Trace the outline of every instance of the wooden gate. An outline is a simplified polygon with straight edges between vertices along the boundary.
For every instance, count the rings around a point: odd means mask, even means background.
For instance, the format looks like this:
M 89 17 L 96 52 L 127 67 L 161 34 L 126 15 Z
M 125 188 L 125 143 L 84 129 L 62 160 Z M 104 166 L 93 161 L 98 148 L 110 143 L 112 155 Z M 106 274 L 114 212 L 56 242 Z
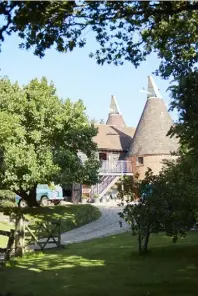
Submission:
M 9 237 L 8 241 L 7 246 L 6 248 L 0 248 L 0 253 L 4 254 L 3 255 L 3 263 L 9 260 L 11 256 L 11 254 L 14 248 L 15 231 L 12 229 L 9 231 L 0 230 L 0 234 L 1 236 L 5 236 Z
M 53 244 L 57 247 L 60 247 L 61 241 L 61 220 L 55 221 L 47 221 L 44 223 L 36 223 L 31 225 L 27 222 L 22 214 L 18 214 L 16 218 L 15 226 L 15 230 L 12 229 L 9 231 L 0 230 L 0 235 L 9 237 L 8 242 L 6 248 L 0 248 L 0 252 L 3 256 L 0 256 L 0 261 L 6 262 L 10 259 L 11 255 L 16 256 L 23 256 L 26 250 L 33 245 L 33 249 L 35 249 L 35 243 L 38 245 L 39 249 L 44 250 L 49 244 Z
M 60 230 L 61 222 L 59 221 L 53 221 L 49 222 L 43 223 L 38 223 L 35 225 L 26 225 L 25 227 L 26 245 L 30 245 L 34 243 L 38 245 L 41 250 L 44 250 L 47 245 L 51 244 L 55 244 L 55 246 L 60 247 L 61 241 L 61 228 Z

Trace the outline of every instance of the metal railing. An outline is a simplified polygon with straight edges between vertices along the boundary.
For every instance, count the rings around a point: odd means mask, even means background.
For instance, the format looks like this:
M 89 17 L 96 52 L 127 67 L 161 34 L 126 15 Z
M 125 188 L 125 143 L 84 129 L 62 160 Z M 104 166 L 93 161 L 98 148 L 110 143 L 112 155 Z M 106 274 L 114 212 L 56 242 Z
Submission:
M 100 169 L 100 173 L 117 173 L 119 174 L 132 173 L 132 163 L 129 161 L 121 160 L 117 161 L 113 161 L 105 160 L 103 162 L 102 160 L 102 165 Z
M 109 176 L 102 177 L 101 181 L 99 181 L 101 182 L 97 184 L 92 186 L 91 190 L 91 194 L 94 195 L 94 194 L 98 194 L 100 195 L 108 186 L 116 177 L 115 175 L 111 176 L 113 175 L 107 175 Z

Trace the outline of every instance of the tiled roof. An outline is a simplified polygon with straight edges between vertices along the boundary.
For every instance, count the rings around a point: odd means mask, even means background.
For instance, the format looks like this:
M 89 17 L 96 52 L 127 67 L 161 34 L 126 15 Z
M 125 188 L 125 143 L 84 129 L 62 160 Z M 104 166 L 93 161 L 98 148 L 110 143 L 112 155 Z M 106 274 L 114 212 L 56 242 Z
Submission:
M 167 134 L 173 124 L 172 120 L 162 99 L 154 97 L 150 97 L 147 101 L 144 108 L 143 112 L 136 130 L 130 150 L 128 154 L 130 156 L 135 155 L 158 154 L 170 154 L 170 152 L 177 151 L 178 147 L 178 140 L 174 137 L 170 138 Z
M 115 126 L 118 127 L 124 127 L 126 126 L 124 121 L 122 115 L 118 114 L 109 114 L 108 119 L 106 124 L 109 125 Z
M 120 127 L 109 125 L 102 124 L 100 125 L 96 125 L 98 128 L 98 132 L 97 136 L 95 136 L 93 140 L 97 143 L 99 149 L 126 151 L 130 148 L 132 142 L 132 138 L 134 134 L 135 130 L 135 128 L 131 127 Z
M 118 104 L 114 95 L 113 97 L 112 95 L 111 99 L 110 108 L 108 118 L 106 124 L 108 125 L 112 125 L 118 127 L 124 127 L 126 126 L 123 118 L 119 110 Z

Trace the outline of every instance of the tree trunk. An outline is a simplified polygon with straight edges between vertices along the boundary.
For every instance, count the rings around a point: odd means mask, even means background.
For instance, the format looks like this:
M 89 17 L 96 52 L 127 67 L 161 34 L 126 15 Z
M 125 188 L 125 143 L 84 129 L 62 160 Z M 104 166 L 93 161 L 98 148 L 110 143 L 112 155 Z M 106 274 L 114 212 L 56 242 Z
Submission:
M 142 251 L 142 239 L 141 232 L 139 229 L 138 236 L 138 246 L 139 252 L 141 255 Z
M 178 239 L 178 234 L 177 233 L 173 235 L 172 240 L 173 243 L 176 243 Z
M 135 236 L 136 234 L 136 230 L 134 226 L 131 227 L 132 231 L 132 236 Z
M 148 245 L 150 234 L 150 233 L 149 229 L 148 229 L 145 235 L 143 247 L 143 251 L 142 249 L 143 253 L 147 253 L 148 249 Z
M 22 190 L 21 190 L 17 192 L 14 192 L 26 201 L 29 207 L 38 207 L 39 205 L 39 204 L 36 199 L 36 189 L 37 185 L 35 185 L 28 193 Z
M 38 207 L 39 205 L 39 204 L 36 199 L 36 192 L 34 193 L 32 193 L 27 196 L 27 199 L 25 199 L 28 204 L 29 207 Z

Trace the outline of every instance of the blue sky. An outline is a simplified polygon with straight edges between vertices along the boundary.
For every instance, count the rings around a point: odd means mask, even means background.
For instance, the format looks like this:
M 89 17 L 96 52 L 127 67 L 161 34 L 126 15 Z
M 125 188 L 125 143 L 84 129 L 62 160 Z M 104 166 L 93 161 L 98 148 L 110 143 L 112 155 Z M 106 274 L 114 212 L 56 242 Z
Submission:
M 140 89 L 147 88 L 147 76 L 151 74 L 157 67 L 159 63 L 158 59 L 153 55 L 148 58 L 147 61 L 142 63 L 140 67 L 136 69 L 133 65 L 127 62 L 122 66 L 107 65 L 101 66 L 97 65 L 95 61 L 88 57 L 89 53 L 98 47 L 93 38 L 88 36 L 89 41 L 85 48 L 81 49 L 76 49 L 71 53 L 59 53 L 52 49 L 46 51 L 45 57 L 41 59 L 33 55 L 32 51 L 26 51 L 18 49 L 18 44 L 20 40 L 16 35 L 6 37 L 0 55 L 0 66 L 2 75 L 7 75 L 13 81 L 18 81 L 20 85 L 28 83 L 32 78 L 46 76 L 49 81 L 53 81 L 57 89 L 58 95 L 63 98 L 69 98 L 74 101 L 78 99 L 82 99 L 87 109 L 87 113 L 90 118 L 101 119 L 107 120 L 111 95 L 115 95 L 127 126 L 136 126 L 141 115 L 146 99 L 146 94 L 140 92 Z M 166 90 L 169 85 L 169 81 L 165 81 L 158 77 L 153 76 L 167 106 L 169 105 L 170 99 Z M 172 118 L 176 120 L 176 114 L 171 114 Z

